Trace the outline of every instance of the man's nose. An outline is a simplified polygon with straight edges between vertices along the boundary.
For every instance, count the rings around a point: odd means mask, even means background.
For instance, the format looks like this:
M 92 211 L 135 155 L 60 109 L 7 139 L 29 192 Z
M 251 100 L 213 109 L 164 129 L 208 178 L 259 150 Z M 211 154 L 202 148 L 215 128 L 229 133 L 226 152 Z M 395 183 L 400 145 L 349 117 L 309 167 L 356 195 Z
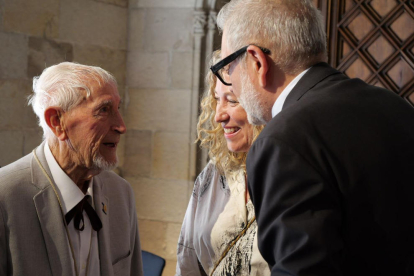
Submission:
M 121 134 L 124 134 L 126 131 L 126 127 L 123 119 L 122 116 L 118 110 L 113 127 L 114 130 Z

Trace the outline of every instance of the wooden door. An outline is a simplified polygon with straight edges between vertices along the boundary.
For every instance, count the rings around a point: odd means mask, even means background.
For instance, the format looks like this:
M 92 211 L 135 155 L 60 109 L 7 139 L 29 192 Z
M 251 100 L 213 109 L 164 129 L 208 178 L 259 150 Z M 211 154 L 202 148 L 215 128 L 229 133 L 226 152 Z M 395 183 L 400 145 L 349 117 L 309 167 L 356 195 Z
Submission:
M 326 24 L 328 39 L 328 51 L 330 64 L 350 77 L 356 77 L 376 86 L 384 87 L 395 92 L 408 101 L 414 106 L 414 4 L 412 0 L 330 0 L 324 1 L 314 1 L 326 16 Z

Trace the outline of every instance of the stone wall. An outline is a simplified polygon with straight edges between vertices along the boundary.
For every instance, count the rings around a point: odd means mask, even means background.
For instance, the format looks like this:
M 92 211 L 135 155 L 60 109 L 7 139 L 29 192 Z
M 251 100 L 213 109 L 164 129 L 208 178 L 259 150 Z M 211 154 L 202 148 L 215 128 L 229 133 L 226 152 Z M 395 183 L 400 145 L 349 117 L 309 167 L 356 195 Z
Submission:
M 137 0 L 130 2 L 129 13 L 129 34 L 127 68 L 127 100 L 126 123 L 128 127 L 125 150 L 125 164 L 122 172 L 125 178 L 134 186 L 141 239 L 143 249 L 164 257 L 167 261 L 164 275 L 175 275 L 177 241 L 193 183 L 190 172 L 190 150 L 192 142 L 190 137 L 193 61 L 193 21 L 194 1 L 187 0 L 173 1 Z

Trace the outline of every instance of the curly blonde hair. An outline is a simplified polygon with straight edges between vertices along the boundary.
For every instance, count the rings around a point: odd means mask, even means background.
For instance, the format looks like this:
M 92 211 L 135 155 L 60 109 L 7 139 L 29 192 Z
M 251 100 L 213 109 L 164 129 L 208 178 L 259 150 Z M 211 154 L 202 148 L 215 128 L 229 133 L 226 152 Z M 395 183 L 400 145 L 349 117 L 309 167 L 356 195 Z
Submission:
M 246 171 L 246 164 L 247 152 L 233 152 L 228 149 L 226 140 L 224 137 L 224 131 L 221 125 L 215 121 L 216 107 L 217 103 L 215 97 L 215 88 L 217 80 L 216 76 L 209 70 L 209 71 L 206 77 L 206 88 L 201 101 L 201 114 L 200 114 L 197 126 L 197 132 L 198 136 L 196 142 L 200 141 L 200 146 L 207 149 L 209 158 L 216 165 L 221 175 L 226 175 L 241 170 Z M 220 60 L 220 50 L 215 50 L 210 61 L 211 66 Z M 264 126 L 253 126 L 253 135 L 252 144 L 260 133 Z

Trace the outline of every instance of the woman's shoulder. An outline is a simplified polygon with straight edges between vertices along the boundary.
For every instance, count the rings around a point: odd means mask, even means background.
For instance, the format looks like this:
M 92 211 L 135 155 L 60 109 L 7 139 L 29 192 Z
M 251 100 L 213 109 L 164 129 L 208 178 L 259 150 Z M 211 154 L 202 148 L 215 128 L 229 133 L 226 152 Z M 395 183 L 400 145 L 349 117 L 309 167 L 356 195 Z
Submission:
M 198 199 L 202 198 L 207 190 L 212 187 L 217 187 L 217 184 L 224 191 L 228 190 L 228 187 L 226 179 L 224 175 L 221 175 L 218 169 L 213 162 L 209 161 L 203 170 L 198 176 L 195 182 L 193 192 L 193 196 Z

